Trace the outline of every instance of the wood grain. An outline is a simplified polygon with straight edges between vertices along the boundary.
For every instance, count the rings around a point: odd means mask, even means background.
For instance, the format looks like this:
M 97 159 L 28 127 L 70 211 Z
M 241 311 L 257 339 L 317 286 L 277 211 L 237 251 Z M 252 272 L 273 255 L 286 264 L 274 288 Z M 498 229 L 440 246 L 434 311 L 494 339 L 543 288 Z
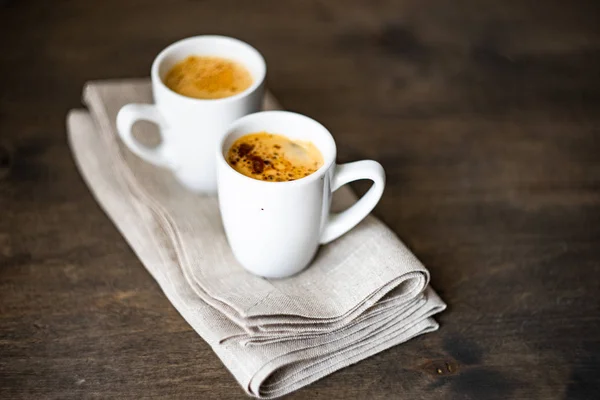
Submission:
M 1 399 L 158 398 L 244 399 L 245 395 L 209 348 L 180 317 L 95 202 L 75 168 L 65 137 L 65 115 L 70 108 L 79 107 L 82 86 L 87 80 L 147 76 L 153 57 L 167 44 L 187 36 L 212 32 L 238 37 L 261 49 L 269 64 L 269 86 L 287 108 L 310 115 L 330 128 L 339 144 L 340 162 L 370 157 L 381 161 L 388 173 L 388 187 L 376 211 L 431 270 L 434 286 L 450 306 L 440 318 L 441 329 L 336 373 L 289 396 L 294 399 L 592 399 L 600 392 L 600 112 L 600 35 L 598 2 L 549 0 L 545 2 L 464 0 L 290 1 L 64 1 L 56 2 L 4 0 L 0 2 L 0 375 Z

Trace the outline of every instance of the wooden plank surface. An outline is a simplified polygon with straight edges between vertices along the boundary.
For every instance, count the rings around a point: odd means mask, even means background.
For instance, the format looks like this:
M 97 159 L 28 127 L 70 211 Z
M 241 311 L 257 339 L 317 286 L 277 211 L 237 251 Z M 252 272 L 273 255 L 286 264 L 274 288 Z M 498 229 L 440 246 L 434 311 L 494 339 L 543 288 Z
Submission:
M 373 157 L 385 166 L 389 183 L 376 213 L 408 244 L 431 271 L 434 286 L 450 306 L 440 317 L 441 329 L 338 372 L 289 396 L 296 399 L 593 399 L 600 393 L 600 58 L 599 2 L 587 1 L 484 1 L 480 0 L 328 1 L 183 1 L 60 1 L 4 0 L 0 2 L 0 356 L 0 397 L 4 399 L 157 398 L 244 399 L 245 395 L 214 354 L 175 311 L 89 193 L 75 167 L 65 139 L 66 111 L 79 106 L 82 86 L 87 80 L 147 76 L 154 56 L 169 43 L 195 34 L 216 33 L 239 37 L 257 47 L 267 58 L 269 87 L 288 109 L 308 114 L 327 125 L 338 140 L 340 162 Z

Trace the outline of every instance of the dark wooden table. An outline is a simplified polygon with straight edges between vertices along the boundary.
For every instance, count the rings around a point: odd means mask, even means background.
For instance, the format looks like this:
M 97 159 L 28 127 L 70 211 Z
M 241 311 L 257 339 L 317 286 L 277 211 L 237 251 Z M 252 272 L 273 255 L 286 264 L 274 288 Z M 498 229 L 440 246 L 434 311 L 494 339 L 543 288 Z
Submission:
M 208 32 L 236 36 L 260 48 L 269 63 L 269 85 L 286 107 L 312 116 L 329 126 L 339 142 L 341 162 L 372 157 L 385 165 L 389 186 L 376 211 L 430 269 L 434 286 L 450 306 L 440 317 L 441 329 L 336 373 L 288 397 L 296 399 L 593 399 L 600 394 L 600 7 L 598 2 L 549 0 L 544 2 L 463 0 L 403 1 L 183 1 L 63 1 L 1 0 L 0 5 L 0 357 L 0 398 L 46 399 L 89 398 L 138 399 L 142 398 L 245 399 L 245 395 L 211 350 L 179 316 L 92 197 L 76 169 L 66 142 L 65 117 L 68 110 L 80 106 L 81 87 L 87 80 L 147 76 L 154 56 L 166 45 L 181 38 Z M 449 372 L 445 363 L 458 366 Z

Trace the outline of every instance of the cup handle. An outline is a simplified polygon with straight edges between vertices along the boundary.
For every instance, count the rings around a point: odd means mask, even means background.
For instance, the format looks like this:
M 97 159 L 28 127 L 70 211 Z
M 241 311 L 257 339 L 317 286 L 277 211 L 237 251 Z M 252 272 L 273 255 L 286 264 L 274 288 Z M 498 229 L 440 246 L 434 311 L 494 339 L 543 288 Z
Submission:
M 150 163 L 161 167 L 174 168 L 173 164 L 168 156 L 166 149 L 167 143 L 167 139 L 163 132 L 166 125 L 162 116 L 155 105 L 147 104 L 127 104 L 120 109 L 117 115 L 116 122 L 117 130 L 120 137 L 130 150 L 141 158 Z M 132 135 L 132 126 L 139 120 L 144 120 L 152 122 L 158 125 L 161 137 L 161 143 L 157 146 L 153 148 L 146 147 L 138 142 Z
M 353 181 L 364 179 L 372 180 L 373 184 L 366 194 L 353 205 L 343 212 L 330 214 L 324 230 L 320 239 L 320 244 L 326 244 L 338 238 L 353 228 L 369 214 L 379 201 L 383 193 L 385 185 L 385 173 L 383 167 L 378 162 L 370 160 L 364 160 L 336 166 L 333 176 L 331 187 L 332 193 L 342 186 Z

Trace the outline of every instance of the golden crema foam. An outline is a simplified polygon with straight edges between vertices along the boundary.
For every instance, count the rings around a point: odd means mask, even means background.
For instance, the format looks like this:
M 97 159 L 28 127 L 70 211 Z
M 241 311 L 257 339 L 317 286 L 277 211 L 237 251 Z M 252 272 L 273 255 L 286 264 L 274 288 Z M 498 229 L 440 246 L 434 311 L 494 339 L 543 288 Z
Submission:
M 164 82 L 167 87 L 177 93 L 188 97 L 200 99 L 217 99 L 229 97 L 240 93 L 249 88 L 252 84 L 252 78 L 248 70 L 243 65 L 225 58 L 206 56 L 189 56 L 172 67 L 165 77 Z
M 237 171 L 244 175 L 258 180 L 280 182 L 297 180 L 313 173 L 319 169 L 324 163 L 322 155 L 312 142 L 293 141 L 282 135 L 260 132 L 246 135 L 236 140 L 229 150 L 226 158 L 229 165 Z

